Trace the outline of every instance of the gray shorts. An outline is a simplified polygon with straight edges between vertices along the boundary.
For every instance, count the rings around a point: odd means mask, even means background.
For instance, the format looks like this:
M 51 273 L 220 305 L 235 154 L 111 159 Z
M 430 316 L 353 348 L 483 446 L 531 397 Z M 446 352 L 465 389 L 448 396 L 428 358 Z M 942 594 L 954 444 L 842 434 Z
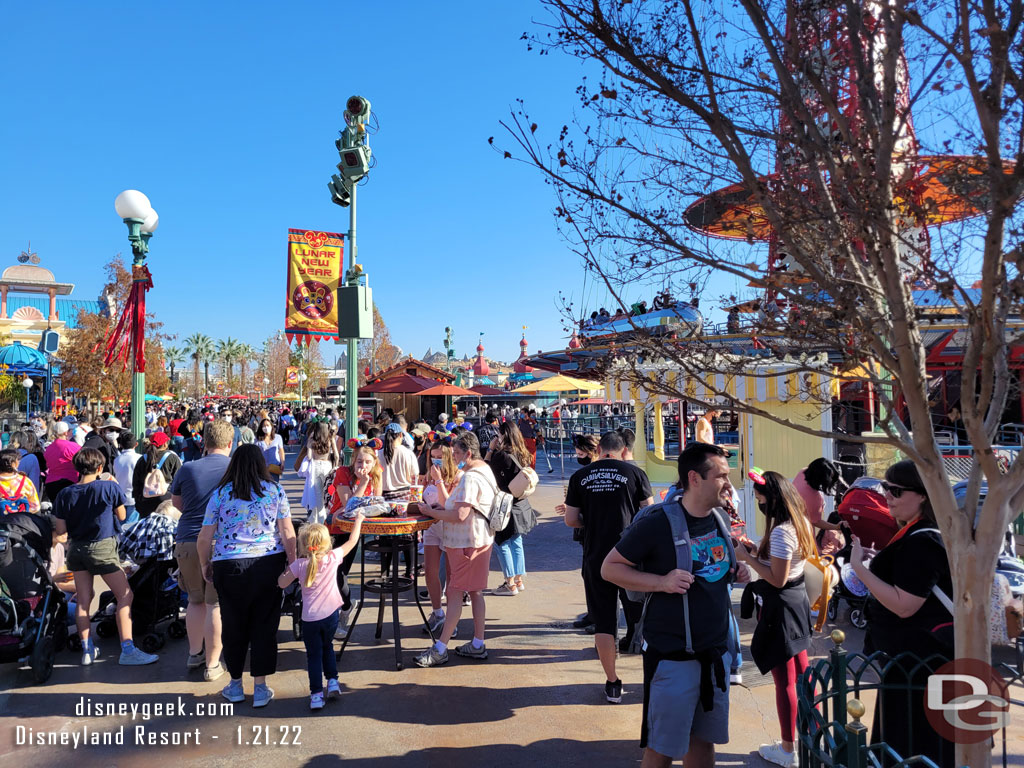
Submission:
M 662 659 L 649 682 L 646 747 L 660 754 L 677 759 L 684 757 L 688 750 L 691 736 L 708 743 L 717 744 L 728 744 L 729 694 L 728 674 L 726 676 L 726 692 L 714 687 L 714 704 L 711 711 L 705 712 L 700 702 L 700 663 L 696 661 L 671 661 Z

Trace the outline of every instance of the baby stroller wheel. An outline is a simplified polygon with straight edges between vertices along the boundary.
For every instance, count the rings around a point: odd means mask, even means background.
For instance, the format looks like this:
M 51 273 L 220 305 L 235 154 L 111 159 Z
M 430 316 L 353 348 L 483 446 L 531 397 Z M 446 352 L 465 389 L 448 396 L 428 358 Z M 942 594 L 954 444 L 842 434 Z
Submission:
M 184 623 L 179 620 L 174 620 L 168 625 L 167 632 L 172 639 L 181 639 L 187 636 L 187 632 Z
M 142 637 L 140 642 L 142 650 L 147 653 L 154 653 L 164 646 L 165 642 L 164 637 L 160 634 L 152 633 L 148 633 Z
M 81 638 L 76 632 L 76 634 L 68 636 L 66 643 L 68 650 L 76 653 L 82 651 L 82 645 Z
M 38 684 L 45 683 L 51 676 L 54 664 L 54 658 L 56 652 L 53 637 L 43 636 L 33 649 L 30 659 L 30 664 L 34 681 Z
M 851 622 L 857 629 L 864 629 L 868 623 L 863 609 L 859 608 L 851 609 L 850 618 Z
M 301 610 L 301 606 L 298 606 L 292 610 L 292 626 L 293 636 L 296 641 L 302 640 Z
M 108 638 L 112 637 L 117 633 L 115 621 L 104 619 L 97 623 L 95 630 L 98 637 L 103 638 Z
M 826 614 L 829 621 L 835 621 L 838 615 L 838 608 L 840 600 L 839 600 L 838 596 L 833 596 L 829 601 L 827 608 Z

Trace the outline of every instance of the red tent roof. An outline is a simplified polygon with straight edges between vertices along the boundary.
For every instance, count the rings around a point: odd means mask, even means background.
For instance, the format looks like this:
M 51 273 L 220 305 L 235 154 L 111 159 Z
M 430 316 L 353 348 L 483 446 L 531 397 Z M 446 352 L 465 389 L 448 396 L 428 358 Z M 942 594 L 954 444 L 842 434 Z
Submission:
M 374 382 L 361 387 L 359 391 L 360 395 L 378 393 L 413 394 L 437 385 L 438 381 L 407 374 L 402 374 Z
M 485 385 L 479 385 L 470 388 L 470 391 L 479 395 L 486 396 L 503 396 L 507 394 L 505 390 Z

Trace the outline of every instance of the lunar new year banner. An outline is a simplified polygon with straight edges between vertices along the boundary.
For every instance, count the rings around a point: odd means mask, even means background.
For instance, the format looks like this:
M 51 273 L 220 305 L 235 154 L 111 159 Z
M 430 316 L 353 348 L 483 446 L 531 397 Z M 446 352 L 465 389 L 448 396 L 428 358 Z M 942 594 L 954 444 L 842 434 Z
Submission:
M 285 333 L 290 343 L 294 336 L 300 343 L 338 337 L 338 322 L 337 291 L 341 281 L 343 265 L 343 235 L 338 233 L 288 229 L 288 270 Z

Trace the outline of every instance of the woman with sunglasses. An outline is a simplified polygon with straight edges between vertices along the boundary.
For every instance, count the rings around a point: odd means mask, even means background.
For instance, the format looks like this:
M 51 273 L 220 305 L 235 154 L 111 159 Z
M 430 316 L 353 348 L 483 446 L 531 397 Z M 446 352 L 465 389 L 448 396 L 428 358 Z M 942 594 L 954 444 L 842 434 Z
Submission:
M 804 560 L 816 552 L 812 528 L 805 515 L 803 500 L 791 482 L 777 472 L 755 470 L 747 474 L 753 483 L 754 496 L 766 520 L 766 530 L 756 550 L 742 541 L 736 548 L 736 557 L 751 567 L 761 578 L 748 587 L 761 597 L 762 605 L 750 647 L 752 656 L 762 674 L 770 670 L 775 684 L 777 710 L 781 731 L 781 742 L 761 745 L 758 752 L 765 760 L 783 766 L 796 766 L 795 739 L 797 707 L 796 683 L 808 665 L 811 630 L 809 601 L 804 582 Z
M 864 644 L 865 653 L 883 652 L 892 658 L 909 651 L 921 660 L 933 659 L 924 664 L 909 660 L 889 665 L 883 675 L 872 730 L 872 744 L 884 741 L 903 758 L 924 754 L 940 766 L 953 765 L 953 743 L 941 738 L 927 721 L 923 691 L 929 675 L 951 657 L 952 617 L 935 592 L 936 587 L 948 597 L 952 595 L 952 582 L 947 556 L 924 485 L 913 461 L 905 460 L 892 465 L 886 472 L 883 486 L 890 512 L 902 527 L 868 565 L 864 562 L 865 552 L 858 536 L 852 539 L 851 562 L 854 571 L 871 593 L 867 608 L 867 631 Z M 918 689 L 908 694 L 906 688 L 908 682 Z M 904 690 L 886 689 L 886 682 L 891 686 L 903 686 Z
M 449 496 L 461 479 L 463 473 L 456 464 L 450 438 L 439 438 L 430 445 L 429 452 L 430 465 L 426 475 L 426 482 L 423 494 L 423 504 L 434 509 L 443 509 Z M 442 589 L 440 574 L 444 523 L 439 521 L 423 532 L 424 578 L 432 609 L 428 622 L 431 632 L 437 633 L 443 628 L 445 612 L 442 606 Z M 450 565 L 446 558 L 446 581 L 450 579 Z
M 474 631 L 472 640 L 458 647 L 455 652 L 460 656 L 483 661 L 489 657 L 484 643 L 485 623 L 485 602 L 483 591 L 487 586 L 490 555 L 494 538 L 487 519 L 496 490 L 495 478 L 490 468 L 482 458 L 478 439 L 471 431 L 452 442 L 453 456 L 464 473 L 442 509 L 423 508 L 426 513 L 444 522 L 442 534 L 444 550 L 451 567 L 451 577 L 447 585 L 447 615 L 439 638 L 434 645 L 415 657 L 415 663 L 422 667 L 440 666 L 450 661 L 447 644 L 453 637 L 462 613 L 462 606 L 458 598 L 464 592 L 468 592 L 471 598 Z

